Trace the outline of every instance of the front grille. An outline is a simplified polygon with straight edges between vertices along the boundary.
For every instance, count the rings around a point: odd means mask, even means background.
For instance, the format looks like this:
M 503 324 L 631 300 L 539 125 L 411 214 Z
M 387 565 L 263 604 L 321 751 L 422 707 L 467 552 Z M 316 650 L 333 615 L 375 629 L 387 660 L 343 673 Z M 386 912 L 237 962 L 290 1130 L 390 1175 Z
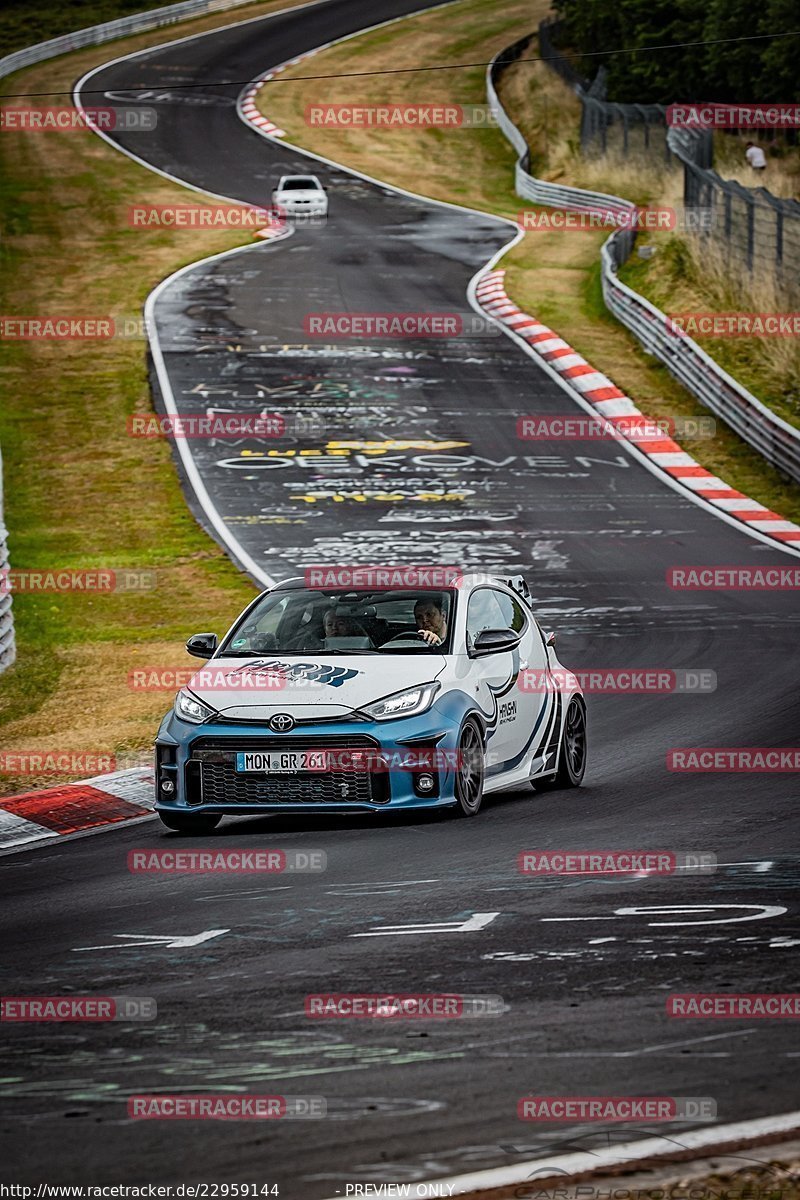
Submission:
M 239 773 L 235 769 L 236 751 L 248 750 L 345 749 L 376 749 L 379 743 L 368 737 L 330 737 L 299 738 L 284 737 L 248 737 L 232 739 L 199 738 L 191 745 L 191 760 L 186 764 L 185 776 L 187 803 L 195 805 L 246 805 L 383 804 L 389 801 L 388 776 L 360 771 L 312 772 L 267 776 Z

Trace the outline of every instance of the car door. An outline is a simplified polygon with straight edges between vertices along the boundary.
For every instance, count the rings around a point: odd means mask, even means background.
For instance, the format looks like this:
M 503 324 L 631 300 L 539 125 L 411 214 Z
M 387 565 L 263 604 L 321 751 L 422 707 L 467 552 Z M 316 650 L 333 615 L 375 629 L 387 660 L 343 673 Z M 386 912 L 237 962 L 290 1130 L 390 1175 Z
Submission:
M 515 746 L 519 741 L 519 693 L 517 687 L 519 668 L 519 650 L 501 651 L 471 659 L 470 670 L 472 692 L 486 720 L 487 735 L 486 767 L 488 777 L 503 770 L 507 760 L 513 757 Z M 469 597 L 466 620 L 466 652 L 470 653 L 480 632 L 490 629 L 496 630 L 510 627 L 498 600 L 499 592 L 490 586 L 482 586 L 475 589 Z
M 549 677 L 548 659 L 542 635 L 532 615 L 517 597 L 498 590 L 496 594 L 498 605 L 503 615 L 504 625 L 521 634 L 518 664 L 519 673 L 514 692 L 517 704 L 513 722 L 513 758 L 521 754 L 527 757 L 540 747 L 547 733 L 555 698 L 548 685 Z

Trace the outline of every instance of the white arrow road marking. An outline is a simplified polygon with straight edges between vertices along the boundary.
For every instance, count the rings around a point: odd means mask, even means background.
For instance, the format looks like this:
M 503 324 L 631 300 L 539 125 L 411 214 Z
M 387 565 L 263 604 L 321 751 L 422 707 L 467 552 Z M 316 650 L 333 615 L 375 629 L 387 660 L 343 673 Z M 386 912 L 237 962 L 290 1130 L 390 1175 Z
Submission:
M 542 922 L 614 920 L 619 917 L 630 916 L 688 915 L 712 913 L 718 910 L 747 910 L 743 916 L 726 916 L 716 919 L 705 919 L 694 921 L 649 921 L 648 925 L 657 927 L 690 926 L 743 922 L 769 918 L 785 914 L 788 910 L 785 906 L 769 905 L 712 904 L 705 905 L 624 907 L 614 910 L 614 915 L 601 916 L 541 918 Z
M 128 948 L 134 946 L 145 946 L 171 948 L 183 948 L 198 945 L 229 932 L 229 929 L 211 929 L 195 935 L 150 935 L 116 934 L 115 937 L 125 939 L 140 939 L 135 941 L 116 942 L 112 944 L 98 946 L 73 948 L 73 952 L 80 952 L 110 949 Z
M 351 934 L 350 937 L 369 937 L 469 932 L 482 929 L 489 925 L 500 913 L 496 912 L 474 913 L 467 921 L 441 922 L 425 924 L 401 925 L 393 925 L 381 927 L 371 932 Z

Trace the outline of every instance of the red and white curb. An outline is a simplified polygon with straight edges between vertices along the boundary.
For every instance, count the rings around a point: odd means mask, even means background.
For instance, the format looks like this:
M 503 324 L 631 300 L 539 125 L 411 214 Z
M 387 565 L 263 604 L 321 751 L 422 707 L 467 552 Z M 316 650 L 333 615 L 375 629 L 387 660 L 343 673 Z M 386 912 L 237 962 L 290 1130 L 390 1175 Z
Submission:
M 262 85 L 272 76 L 271 74 L 252 86 L 245 92 L 241 105 L 241 110 L 248 121 L 272 136 L 277 137 L 285 137 L 285 132 L 267 118 L 260 113 L 255 102 L 255 98 Z
M 517 334 L 586 401 L 590 402 L 604 419 L 618 428 L 620 435 L 633 444 L 658 468 L 676 482 L 707 502 L 717 510 L 742 523 L 748 528 L 784 544 L 796 544 L 800 549 L 800 526 L 729 486 L 726 482 L 705 469 L 672 439 L 657 432 L 631 399 L 615 386 L 609 378 L 596 370 L 551 329 L 517 307 L 506 294 L 503 281 L 505 270 L 491 270 L 482 277 L 476 288 L 476 298 L 485 312 Z M 642 430 L 631 424 L 630 417 L 642 417 Z
M 318 47 L 272 68 L 246 89 L 242 94 L 239 106 L 240 112 L 246 119 L 268 135 L 278 138 L 286 136 L 286 132 L 262 114 L 255 102 L 259 92 L 265 84 L 290 66 L 296 65 L 318 52 Z
M 314 54 L 317 50 L 312 50 L 304 54 L 275 67 L 247 88 L 241 95 L 238 106 L 240 115 L 264 134 L 276 138 L 286 137 L 286 132 L 259 112 L 256 99 L 261 88 L 278 73 Z M 263 240 L 275 240 L 289 235 L 293 230 L 285 222 L 277 226 L 269 226 L 253 235 Z
M 154 807 L 154 772 L 152 767 L 136 767 L 72 783 L 7 797 L 0 799 L 0 852 L 46 839 L 87 831 L 146 816 Z

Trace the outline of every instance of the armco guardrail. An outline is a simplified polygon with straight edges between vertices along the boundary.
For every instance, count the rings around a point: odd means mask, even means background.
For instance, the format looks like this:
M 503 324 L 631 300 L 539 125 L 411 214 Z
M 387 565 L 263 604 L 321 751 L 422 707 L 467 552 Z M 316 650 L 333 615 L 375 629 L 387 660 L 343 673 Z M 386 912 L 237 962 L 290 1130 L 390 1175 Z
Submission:
M 632 253 L 636 235 L 633 229 L 616 230 L 606 241 L 601 250 L 602 286 L 606 306 L 640 341 L 647 351 L 659 359 L 705 406 L 786 476 L 800 483 L 800 431 L 776 415 L 716 363 L 690 337 L 674 331 L 666 315 L 618 279 L 618 269 Z M 619 197 L 556 184 L 537 179 L 529 174 L 530 150 L 523 135 L 504 110 L 495 87 L 502 70 L 518 58 L 531 39 L 524 38 L 496 56 L 488 66 L 486 82 L 488 101 L 500 129 L 519 153 L 515 169 L 516 194 L 541 205 L 580 211 L 595 209 L 617 212 L 634 209 L 634 204 Z
M 614 211 L 633 210 L 634 204 L 619 197 L 577 189 L 540 180 L 529 173 L 530 151 L 523 134 L 509 118 L 500 101 L 494 85 L 495 78 L 509 65 L 520 56 L 530 43 L 531 38 L 526 36 L 496 56 L 488 66 L 486 83 L 489 106 L 502 132 L 518 152 L 519 157 L 515 167 L 515 184 L 517 194 L 538 204 L 584 211 L 593 208 Z
M 0 455 L 0 673 L 15 661 L 16 654 L 11 595 L 7 582 L 7 572 L 9 566 L 7 544 L 7 532 L 3 519 L 3 497 L 2 458 Z
M 189 18 L 227 10 L 252 2 L 252 0 L 182 0 L 182 2 L 117 19 L 90 27 L 24 48 L 0 59 L 0 78 L 8 76 L 16 71 L 71 51 L 169 25 Z

